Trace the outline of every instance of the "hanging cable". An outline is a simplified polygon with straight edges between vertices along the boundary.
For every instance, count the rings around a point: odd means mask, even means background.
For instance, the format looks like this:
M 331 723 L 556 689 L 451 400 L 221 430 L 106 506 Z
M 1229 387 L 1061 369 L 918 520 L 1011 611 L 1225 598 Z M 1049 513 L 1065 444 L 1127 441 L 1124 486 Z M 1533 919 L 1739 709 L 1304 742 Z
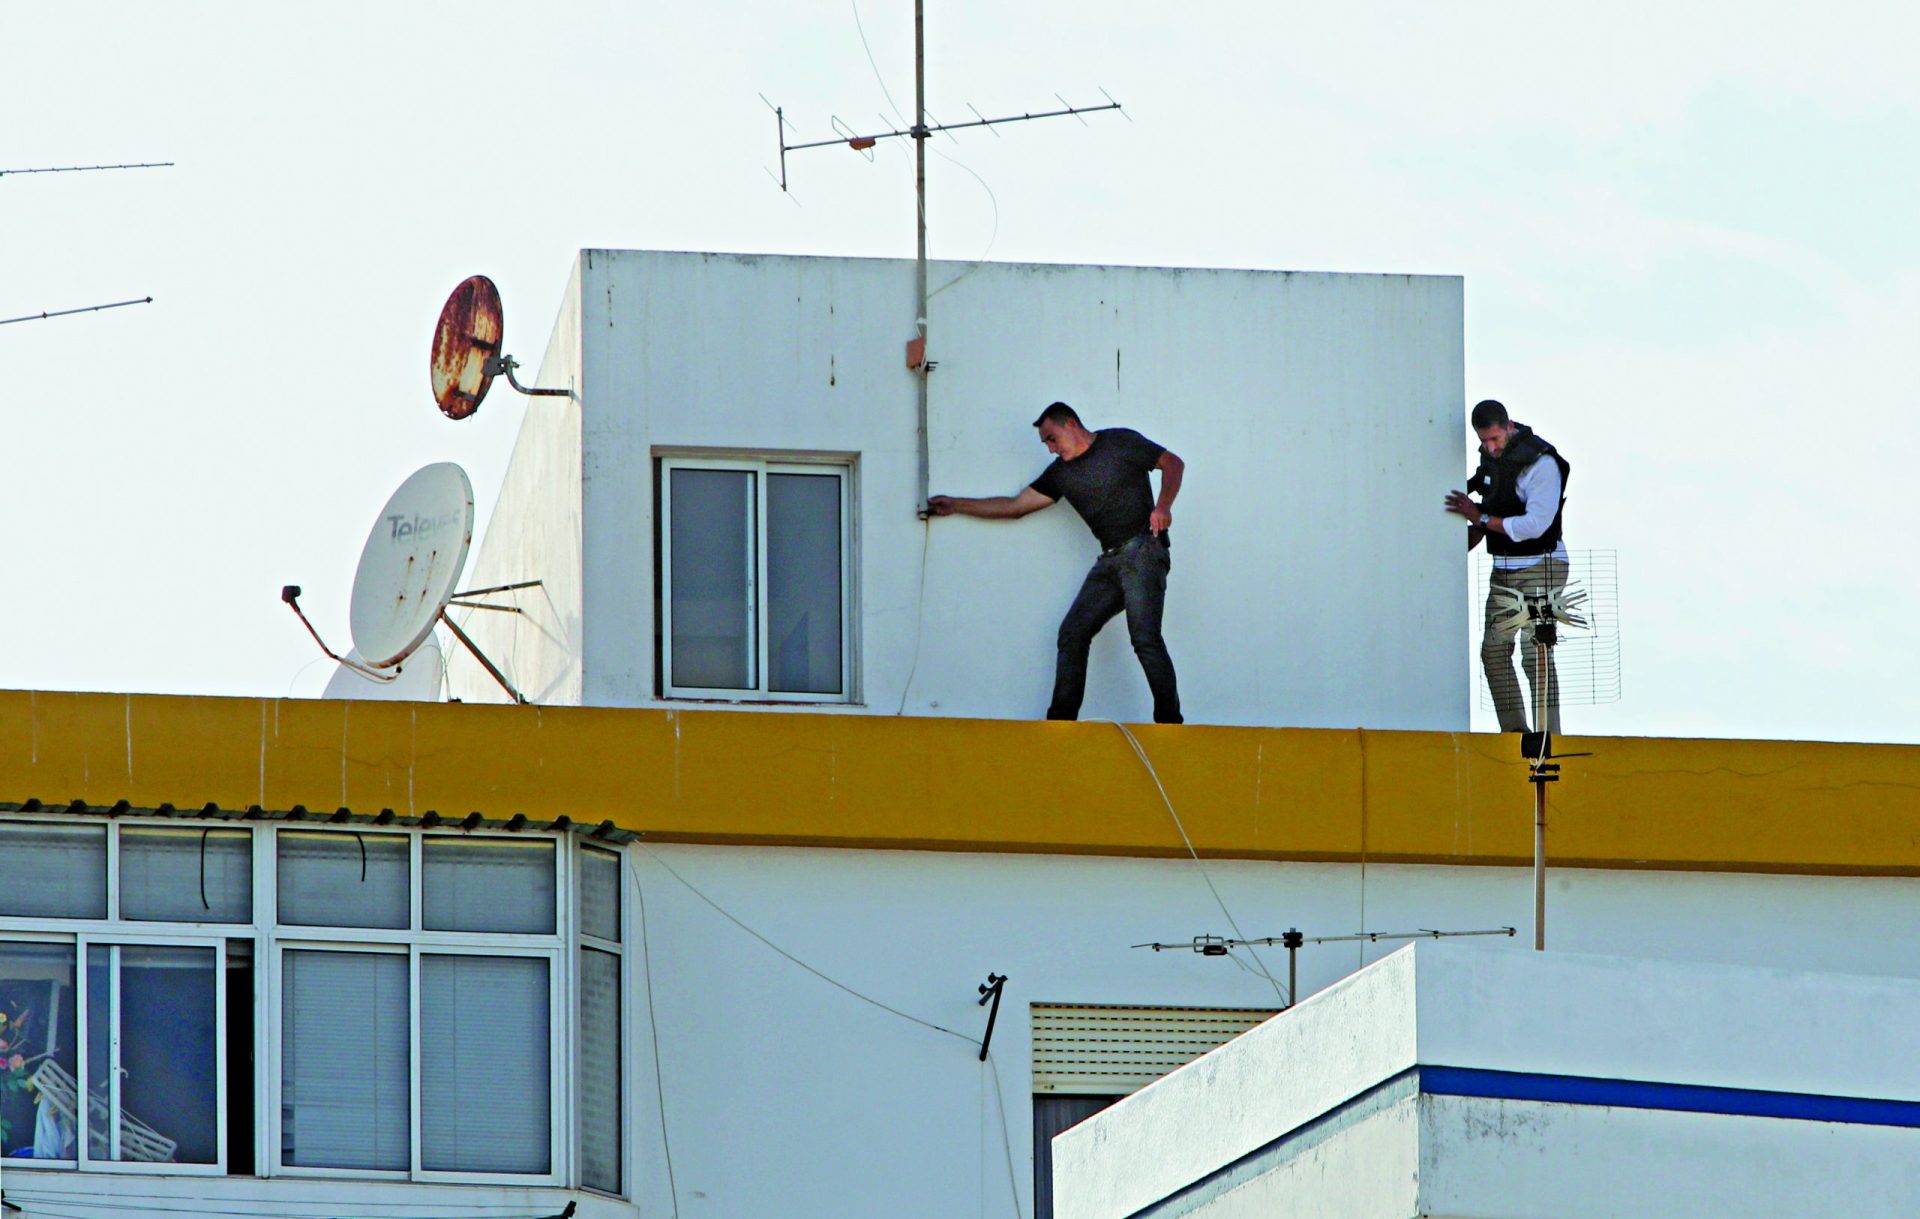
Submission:
M 663 1149 L 663 1158 L 666 1165 L 672 1215 L 678 1219 L 677 1193 L 664 1096 L 664 1088 L 653 994 L 653 977 L 651 971 L 649 935 L 644 890 L 630 854 L 626 854 L 627 869 L 632 878 L 640 919 L 643 977 L 645 985 L 649 1028 L 656 1086 L 656 1096 Z
M 1150 758 L 1128 726 L 1116 720 L 1108 720 L 1126 739 L 1141 764 L 1145 767 L 1203 879 L 1237 939 L 1247 940 L 1214 884 L 1208 871 L 1198 855 L 1173 803 L 1167 793 Z M 1249 947 L 1248 952 L 1284 1007 L 1291 1005 L 1291 999 L 1266 966 L 1257 951 Z

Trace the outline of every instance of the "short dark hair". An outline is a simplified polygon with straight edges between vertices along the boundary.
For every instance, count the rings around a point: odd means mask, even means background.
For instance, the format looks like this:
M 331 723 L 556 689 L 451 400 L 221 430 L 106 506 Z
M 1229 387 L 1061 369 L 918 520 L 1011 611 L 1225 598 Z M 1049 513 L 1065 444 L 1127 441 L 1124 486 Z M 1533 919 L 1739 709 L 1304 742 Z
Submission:
M 1509 421 L 1508 411 L 1500 401 L 1488 399 L 1477 403 L 1471 410 L 1471 425 L 1475 432 L 1498 425 L 1506 425 Z
M 1054 401 L 1033 422 L 1033 426 L 1037 428 L 1050 421 L 1057 424 L 1070 422 L 1078 426 L 1084 427 L 1076 411 L 1069 405 L 1060 401 Z

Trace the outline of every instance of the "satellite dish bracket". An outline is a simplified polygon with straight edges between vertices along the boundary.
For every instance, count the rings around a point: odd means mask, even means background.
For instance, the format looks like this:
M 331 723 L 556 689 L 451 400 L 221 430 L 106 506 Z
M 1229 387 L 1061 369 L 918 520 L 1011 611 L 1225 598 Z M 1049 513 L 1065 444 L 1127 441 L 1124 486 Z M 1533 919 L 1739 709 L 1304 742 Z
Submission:
M 514 370 L 521 366 L 512 356 L 503 354 L 486 359 L 483 369 L 486 376 L 504 375 L 509 385 L 521 394 L 531 396 L 571 396 L 571 391 L 564 389 L 529 387 L 523 386 L 514 378 Z
M 283 586 L 281 596 L 283 601 L 290 606 L 327 657 L 371 680 L 384 683 L 394 682 L 400 674 L 400 666 L 396 666 L 392 672 L 380 672 L 336 653 L 327 646 L 299 605 L 297 600 L 303 590 L 297 585 Z
M 529 701 L 508 680 L 446 612 L 443 607 L 438 616 L 440 621 L 446 625 L 460 643 L 464 646 L 507 693 L 515 703 L 525 704 Z
M 499 605 L 470 599 L 477 596 L 543 586 L 543 581 L 537 579 L 453 593 L 447 604 L 467 608 L 519 614 L 526 612 L 518 606 Z

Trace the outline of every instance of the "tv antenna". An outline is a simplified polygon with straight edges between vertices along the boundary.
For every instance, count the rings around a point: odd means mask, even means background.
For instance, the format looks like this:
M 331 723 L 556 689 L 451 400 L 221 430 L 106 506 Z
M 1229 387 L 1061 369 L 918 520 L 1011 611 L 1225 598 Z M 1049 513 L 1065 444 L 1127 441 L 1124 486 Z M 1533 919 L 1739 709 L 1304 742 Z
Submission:
M 938 362 L 928 358 L 928 297 L 926 175 L 926 141 L 931 135 L 978 127 L 988 128 L 1044 118 L 1074 116 L 1124 109 L 1102 88 L 1105 105 L 1075 106 L 1056 94 L 1063 108 L 988 119 L 970 106 L 976 118 L 966 122 L 929 124 L 925 96 L 924 0 L 914 0 L 915 90 L 915 122 L 909 127 L 857 135 L 835 118 L 832 123 L 840 134 L 834 139 L 789 144 L 783 108 L 768 102 L 775 114 L 781 166 L 779 185 L 787 193 L 786 156 L 789 152 L 841 144 L 871 156 L 871 150 L 881 139 L 912 138 L 915 149 L 916 217 L 916 304 L 915 335 L 906 345 L 906 366 L 916 373 L 918 488 L 915 513 L 924 520 L 930 491 L 930 460 L 928 434 L 928 376 Z
M 515 613 L 520 609 L 471 600 L 482 595 L 536 586 L 539 580 L 454 592 L 470 546 L 474 521 L 474 502 L 469 478 L 456 463 L 435 463 L 415 472 L 391 495 L 369 534 L 356 571 L 350 605 L 350 626 L 354 644 L 348 656 L 330 649 L 299 606 L 300 586 L 284 585 L 281 595 L 327 656 L 363 678 L 383 684 L 399 680 L 409 659 L 421 651 L 437 625 L 443 623 L 516 703 L 528 702 L 447 613 L 448 605 Z M 440 664 L 436 646 L 431 662 Z
M 133 163 L 0 169 L 0 177 L 11 175 L 46 174 L 172 167 L 172 162 L 158 163 Z M 0 320 L 0 325 L 72 315 L 153 302 L 152 296 L 97 305 L 52 311 L 46 311 Z
M 170 162 L 159 163 L 129 163 L 4 169 L 0 169 L 0 177 L 11 175 L 46 174 L 171 167 L 176 163 Z
M 430 369 L 433 394 L 440 411 L 453 420 L 465 419 L 477 411 L 495 376 L 504 375 L 511 388 L 530 396 L 571 396 L 567 389 L 525 387 L 513 377 L 519 362 L 502 351 L 504 328 L 502 301 L 495 284 L 485 275 L 474 275 L 459 284 L 442 307 L 431 350 Z
M 1561 766 L 1552 759 L 1590 754 L 1553 754 L 1552 743 L 1562 705 L 1617 701 L 1620 689 L 1615 557 L 1612 551 L 1569 552 L 1569 577 L 1562 585 L 1526 588 L 1491 586 L 1486 604 L 1487 620 L 1498 629 L 1524 635 L 1520 647 L 1531 648 L 1529 671 L 1533 731 L 1521 731 L 1521 749 L 1534 795 L 1534 948 L 1545 950 L 1546 882 L 1547 784 L 1559 781 Z M 1573 633 L 1573 664 L 1555 660 L 1563 629 Z M 1497 710 L 1523 712 L 1516 689 L 1509 702 L 1495 699 Z
M 1154 952 L 1188 950 L 1203 956 L 1224 957 L 1235 947 L 1281 946 L 1288 951 L 1288 981 L 1286 1010 L 1297 1002 L 1297 953 L 1304 945 L 1362 941 L 1375 943 L 1392 941 L 1502 935 L 1512 937 L 1517 929 L 1511 926 L 1491 929 L 1454 931 L 1425 929 L 1409 932 L 1365 932 L 1327 936 L 1306 936 L 1297 929 L 1291 929 L 1281 936 L 1241 939 L 1205 934 L 1193 936 L 1189 941 L 1172 943 L 1153 942 L 1131 945 L 1135 948 L 1151 948 Z
M 152 303 L 153 298 L 149 296 L 144 298 L 54 311 L 48 311 L 0 320 L 0 325 L 65 316 L 141 304 Z

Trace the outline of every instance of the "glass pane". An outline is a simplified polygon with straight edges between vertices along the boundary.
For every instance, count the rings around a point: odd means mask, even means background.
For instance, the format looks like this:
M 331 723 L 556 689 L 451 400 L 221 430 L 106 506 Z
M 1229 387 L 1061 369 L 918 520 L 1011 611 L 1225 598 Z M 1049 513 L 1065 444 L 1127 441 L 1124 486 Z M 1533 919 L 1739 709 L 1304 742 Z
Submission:
M 842 619 L 841 480 L 838 475 L 769 473 L 767 526 L 769 689 L 774 691 L 828 694 L 842 693 Z
M 620 957 L 611 953 L 585 947 L 580 953 L 580 1076 L 578 1090 L 582 1184 L 610 1193 L 620 1193 L 622 1170 L 622 1061 L 620 1039 Z
M 288 950 L 283 957 L 282 1163 L 299 1166 L 407 1170 L 410 1158 L 408 959 L 406 955 Z
M 10 1159 L 76 1160 L 77 1087 L 75 950 L 72 945 L 0 943 L 0 1155 Z
M 549 966 L 545 958 L 428 954 L 420 957 L 421 1019 L 427 1034 L 421 1044 L 421 1165 L 425 1170 L 541 1174 L 550 1171 Z
M 671 683 L 677 687 L 743 689 L 755 687 L 752 659 L 757 650 L 752 599 L 755 559 L 754 475 L 751 471 L 675 469 L 670 470 L 670 535 Z
M 121 830 L 120 876 L 122 917 L 132 920 L 239 923 L 252 920 L 251 833 L 238 829 L 193 829 L 123 826 Z
M 278 836 L 278 920 L 283 924 L 400 928 L 410 927 L 409 845 L 405 836 L 281 830 Z
M 430 837 L 423 839 L 423 927 L 434 930 L 553 934 L 556 928 L 555 842 L 549 840 Z
M 103 1159 L 135 1162 L 213 1164 L 218 1157 L 218 1052 L 216 1002 L 216 954 L 213 948 L 93 945 L 88 949 L 89 1155 Z
M 5 882 L 0 884 L 0 915 L 27 917 L 98 918 L 106 917 L 106 827 L 22 824 L 0 825 L 0 860 L 4 861 Z
M 618 854 L 585 846 L 580 853 L 578 916 L 580 933 L 613 942 L 620 941 L 621 911 L 621 863 Z

